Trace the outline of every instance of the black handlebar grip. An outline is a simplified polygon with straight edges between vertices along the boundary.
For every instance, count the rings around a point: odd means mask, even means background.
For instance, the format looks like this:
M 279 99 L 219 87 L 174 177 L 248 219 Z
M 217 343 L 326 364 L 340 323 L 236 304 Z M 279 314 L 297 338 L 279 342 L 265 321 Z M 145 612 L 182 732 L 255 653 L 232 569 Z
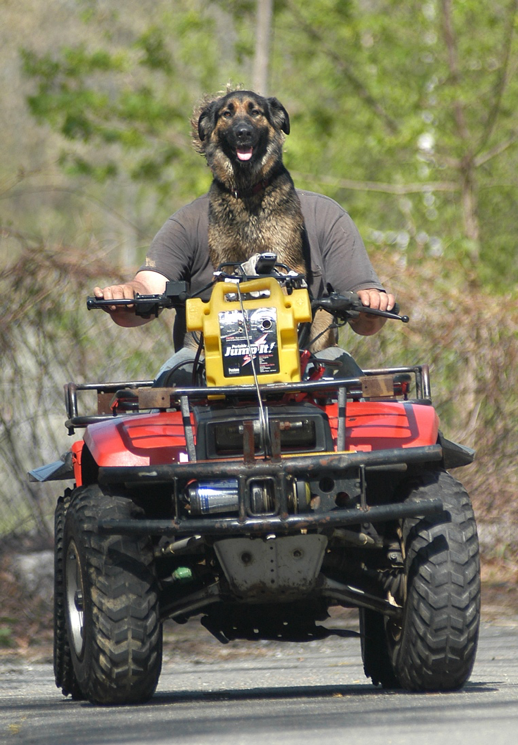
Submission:
M 97 309 L 102 309 L 112 305 L 119 306 L 128 306 L 134 304 L 134 299 L 107 299 L 88 296 L 86 302 L 88 310 Z
M 99 305 L 99 298 L 92 296 L 88 296 L 86 302 L 87 308 L 88 310 L 97 309 L 102 306 Z

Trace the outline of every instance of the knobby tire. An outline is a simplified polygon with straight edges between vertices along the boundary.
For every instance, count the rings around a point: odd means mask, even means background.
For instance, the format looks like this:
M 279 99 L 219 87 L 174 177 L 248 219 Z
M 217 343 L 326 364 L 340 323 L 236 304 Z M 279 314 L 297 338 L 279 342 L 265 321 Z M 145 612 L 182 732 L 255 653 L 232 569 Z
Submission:
M 69 642 L 75 675 L 82 692 L 94 704 L 120 704 L 141 703 L 149 700 L 155 691 L 160 673 L 162 657 L 162 627 L 159 616 L 157 583 L 154 573 L 154 559 L 153 548 L 148 538 L 99 534 L 97 527 L 99 518 L 124 520 L 137 517 L 141 512 L 128 498 L 105 494 L 96 484 L 76 490 L 69 506 L 65 523 L 65 546 L 74 550 L 79 562 L 83 592 L 83 644 L 79 652 L 74 645 L 69 612 L 68 619 Z

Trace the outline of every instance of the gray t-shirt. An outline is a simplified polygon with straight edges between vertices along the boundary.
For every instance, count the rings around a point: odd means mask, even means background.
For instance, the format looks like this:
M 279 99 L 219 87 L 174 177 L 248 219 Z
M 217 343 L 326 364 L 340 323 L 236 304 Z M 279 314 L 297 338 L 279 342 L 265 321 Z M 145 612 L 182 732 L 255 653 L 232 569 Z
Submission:
M 313 297 L 318 297 L 325 292 L 329 283 L 336 292 L 354 291 L 369 288 L 383 289 L 369 259 L 363 242 L 355 225 L 346 211 L 333 200 L 323 195 L 297 189 L 305 225 L 303 247 L 308 274 L 307 278 L 310 291 Z M 196 294 L 210 283 L 214 269 L 209 258 L 208 243 L 208 228 L 209 198 L 207 194 L 180 209 L 169 218 L 152 241 L 145 263 L 140 269 L 156 271 L 171 280 L 184 280 L 190 283 L 190 294 Z M 182 314 L 177 314 L 174 333 L 175 348 L 182 346 L 185 322 Z M 207 300 L 210 291 L 200 296 Z

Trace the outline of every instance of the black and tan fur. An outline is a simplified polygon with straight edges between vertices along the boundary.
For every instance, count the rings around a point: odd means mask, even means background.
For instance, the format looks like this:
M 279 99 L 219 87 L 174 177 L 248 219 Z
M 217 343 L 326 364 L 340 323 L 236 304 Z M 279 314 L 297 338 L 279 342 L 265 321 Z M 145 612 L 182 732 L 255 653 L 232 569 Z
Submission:
M 240 90 L 228 93 L 205 104 L 199 113 L 194 134 L 196 147 L 205 157 L 214 177 L 209 192 L 209 251 L 212 264 L 215 268 L 223 262 L 244 262 L 253 254 L 269 251 L 277 254 L 278 260 L 296 271 L 306 274 L 303 250 L 303 233 L 304 223 L 300 203 L 291 176 L 283 164 L 282 151 L 285 135 L 291 131 L 288 112 L 276 98 L 264 98 L 250 91 Z M 332 343 L 330 335 L 325 335 L 315 347 L 322 348 Z

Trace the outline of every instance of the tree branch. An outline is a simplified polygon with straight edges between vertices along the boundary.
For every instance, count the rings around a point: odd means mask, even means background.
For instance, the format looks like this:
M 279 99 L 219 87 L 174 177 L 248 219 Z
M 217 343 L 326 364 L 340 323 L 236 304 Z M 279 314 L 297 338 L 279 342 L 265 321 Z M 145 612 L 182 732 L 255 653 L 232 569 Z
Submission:
M 71 194 L 71 195 L 81 197 L 101 207 L 106 212 L 117 218 L 120 221 L 135 230 L 140 239 L 148 236 L 136 225 L 117 211 L 111 208 L 101 200 L 79 189 L 75 189 L 64 187 L 60 187 L 49 185 L 48 186 L 34 187 L 19 191 L 0 194 L 0 199 L 11 198 L 33 194 L 51 192 Z
M 455 84 L 460 83 L 460 70 L 458 58 L 457 41 L 453 24 L 452 11 L 452 4 L 453 0 L 441 0 L 442 22 L 443 35 L 448 55 L 448 63 L 451 80 Z M 467 125 L 461 101 L 457 98 L 453 104 L 455 120 L 460 138 L 466 143 L 470 140 L 470 134 Z
M 509 12 L 509 16 L 504 37 L 501 70 L 496 82 L 494 92 L 494 99 L 493 104 L 489 112 L 485 127 L 478 147 L 476 151 L 478 154 L 486 145 L 492 136 L 500 112 L 502 99 L 508 80 L 512 46 L 514 35 L 514 28 L 517 12 L 518 14 L 518 0 L 513 0 Z
M 496 145 L 485 153 L 483 153 L 475 157 L 474 162 L 475 167 L 479 167 L 502 153 L 518 141 L 518 132 L 516 132 L 506 140 Z
M 379 101 L 373 96 L 365 85 L 359 78 L 353 70 L 351 65 L 334 51 L 327 43 L 324 36 L 312 25 L 305 20 L 296 4 L 291 0 L 287 0 L 287 5 L 301 28 L 318 44 L 320 49 L 324 51 L 350 83 L 358 95 L 377 115 L 392 135 L 399 131 L 399 127 L 398 122 L 389 115 Z
M 417 183 L 400 185 L 380 182 L 360 181 L 323 176 L 316 176 L 305 174 L 299 172 L 291 171 L 291 175 L 295 178 L 309 182 L 331 185 L 337 187 L 352 190 L 361 191 L 386 193 L 401 196 L 408 194 L 415 193 L 446 192 L 456 192 L 460 191 L 460 186 L 455 182 L 450 182 L 446 181 L 442 182 Z

